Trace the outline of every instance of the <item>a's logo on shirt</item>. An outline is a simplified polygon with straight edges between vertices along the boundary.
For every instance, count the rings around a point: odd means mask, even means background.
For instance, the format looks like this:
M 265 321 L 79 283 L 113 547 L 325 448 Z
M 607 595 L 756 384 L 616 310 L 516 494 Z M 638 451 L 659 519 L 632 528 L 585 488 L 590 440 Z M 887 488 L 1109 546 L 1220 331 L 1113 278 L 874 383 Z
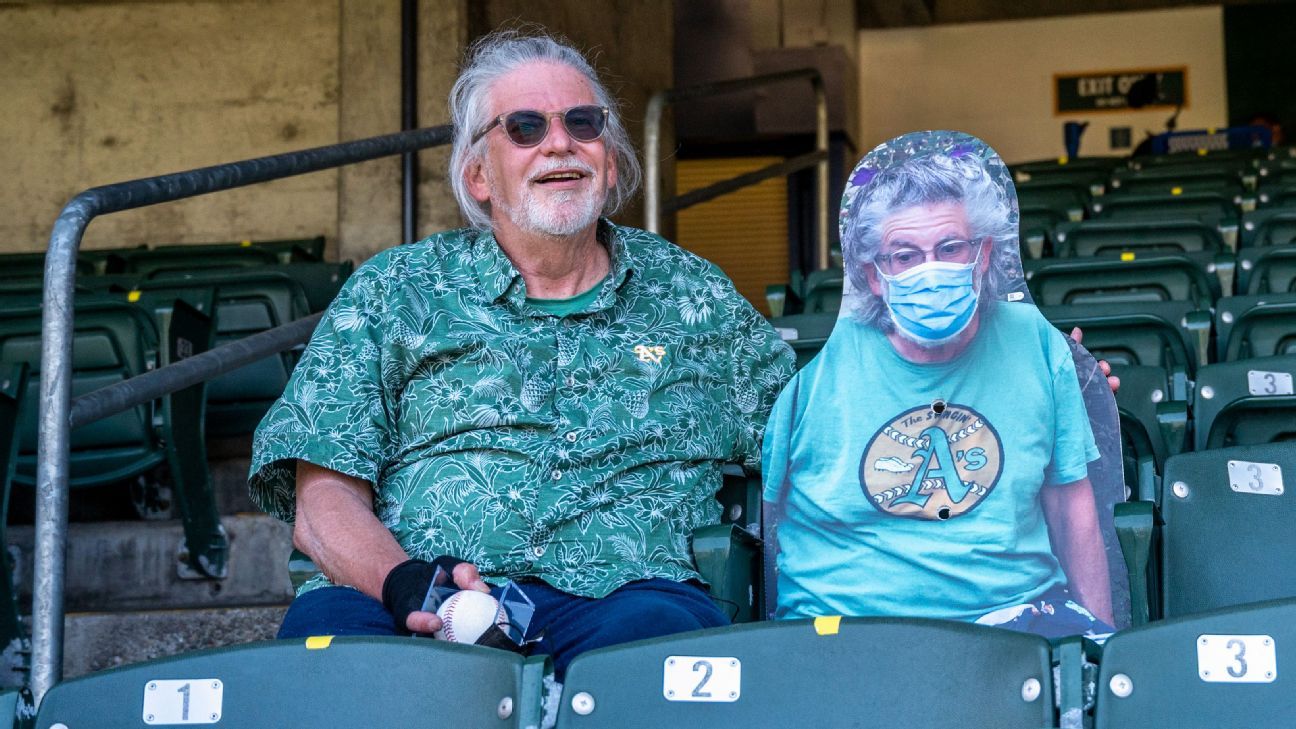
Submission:
M 646 363 L 660 364 L 665 355 L 665 348 L 662 346 L 650 346 L 641 344 L 634 347 L 633 352 L 639 360 Z
M 909 410 L 899 415 L 874 435 L 864 453 L 859 470 L 860 482 L 866 497 L 879 510 L 895 516 L 933 520 L 946 520 L 965 514 L 982 501 L 996 485 L 1003 468 L 1002 444 L 997 433 L 977 411 L 963 405 L 938 403 Z

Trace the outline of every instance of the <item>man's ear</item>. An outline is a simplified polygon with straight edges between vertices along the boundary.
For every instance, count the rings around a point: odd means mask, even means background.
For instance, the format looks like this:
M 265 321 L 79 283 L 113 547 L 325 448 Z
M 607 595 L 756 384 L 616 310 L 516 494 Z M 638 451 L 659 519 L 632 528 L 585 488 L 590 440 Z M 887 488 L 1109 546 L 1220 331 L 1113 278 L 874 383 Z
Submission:
M 469 194 L 480 203 L 487 203 L 490 199 L 490 187 L 484 161 L 481 156 L 477 156 L 465 166 L 463 173 Z
M 618 176 L 618 171 L 616 159 L 616 155 L 607 150 L 606 158 L 607 172 L 607 180 L 606 189 L 609 191 L 613 190 L 616 184 Z

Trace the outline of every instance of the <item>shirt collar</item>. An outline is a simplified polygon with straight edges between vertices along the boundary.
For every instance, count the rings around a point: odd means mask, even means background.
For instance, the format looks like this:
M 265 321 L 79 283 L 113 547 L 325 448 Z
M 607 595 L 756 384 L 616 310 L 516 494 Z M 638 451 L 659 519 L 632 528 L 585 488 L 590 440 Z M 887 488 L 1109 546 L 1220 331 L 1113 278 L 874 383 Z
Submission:
M 473 265 L 482 290 L 492 303 L 505 299 L 515 307 L 523 307 L 525 300 L 525 283 L 521 275 L 499 246 L 492 231 L 478 231 L 471 247 Z M 586 313 L 603 310 L 611 306 L 615 301 L 616 294 L 629 278 L 637 266 L 623 230 L 605 218 L 599 218 L 596 236 L 609 250 L 611 265 L 610 275 L 602 282 L 600 292 Z

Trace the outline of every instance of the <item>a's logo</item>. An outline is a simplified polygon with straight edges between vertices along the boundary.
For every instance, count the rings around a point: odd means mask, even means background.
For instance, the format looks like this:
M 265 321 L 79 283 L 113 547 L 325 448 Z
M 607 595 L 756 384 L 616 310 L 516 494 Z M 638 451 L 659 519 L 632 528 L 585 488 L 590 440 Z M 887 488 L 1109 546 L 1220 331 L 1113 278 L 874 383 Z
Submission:
M 636 345 L 633 350 L 637 358 L 642 362 L 656 364 L 660 364 L 665 354 L 665 348 L 661 346 Z
M 933 520 L 945 520 L 967 513 L 984 499 L 997 483 L 1003 468 L 1002 444 L 996 431 L 973 409 L 955 404 L 914 408 L 899 415 L 873 436 L 861 460 L 858 476 L 865 495 L 876 509 L 895 516 Z

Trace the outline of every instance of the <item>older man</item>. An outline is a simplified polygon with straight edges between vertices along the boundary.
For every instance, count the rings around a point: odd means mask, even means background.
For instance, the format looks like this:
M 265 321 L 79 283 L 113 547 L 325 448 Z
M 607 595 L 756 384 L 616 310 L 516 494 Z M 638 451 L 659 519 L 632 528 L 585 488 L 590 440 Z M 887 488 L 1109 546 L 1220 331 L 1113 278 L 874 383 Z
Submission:
M 720 517 L 715 496 L 726 461 L 758 467 L 760 435 L 769 409 L 794 365 L 790 350 L 717 268 L 653 235 L 600 219 L 632 195 L 640 173 L 613 101 L 581 54 L 548 38 L 496 33 L 475 44 L 450 97 L 455 134 L 449 179 L 471 226 L 383 252 L 357 270 L 323 319 L 282 398 L 266 416 L 257 433 L 250 488 L 261 507 L 294 525 L 294 544 L 312 558 L 321 572 L 305 584 L 284 619 L 280 635 L 431 633 L 441 625 L 437 615 L 419 610 L 437 565 L 446 568 L 461 589 L 492 590 L 507 578 L 519 582 L 538 608 L 530 630 L 561 671 L 575 653 L 602 645 L 727 623 L 702 586 L 690 555 L 690 531 Z
M 985 144 L 967 135 L 945 132 L 906 135 L 877 148 L 862 161 L 847 187 L 841 222 L 844 259 L 855 290 L 823 351 L 792 380 L 774 408 L 765 442 L 766 498 L 779 507 L 778 615 L 794 617 L 831 614 L 929 616 L 1005 625 L 1048 635 L 1110 631 L 1113 622 L 1108 567 L 1086 464 L 1098 457 L 1067 341 L 1020 294 L 998 301 L 1020 277 L 1015 194 L 1003 163 Z

